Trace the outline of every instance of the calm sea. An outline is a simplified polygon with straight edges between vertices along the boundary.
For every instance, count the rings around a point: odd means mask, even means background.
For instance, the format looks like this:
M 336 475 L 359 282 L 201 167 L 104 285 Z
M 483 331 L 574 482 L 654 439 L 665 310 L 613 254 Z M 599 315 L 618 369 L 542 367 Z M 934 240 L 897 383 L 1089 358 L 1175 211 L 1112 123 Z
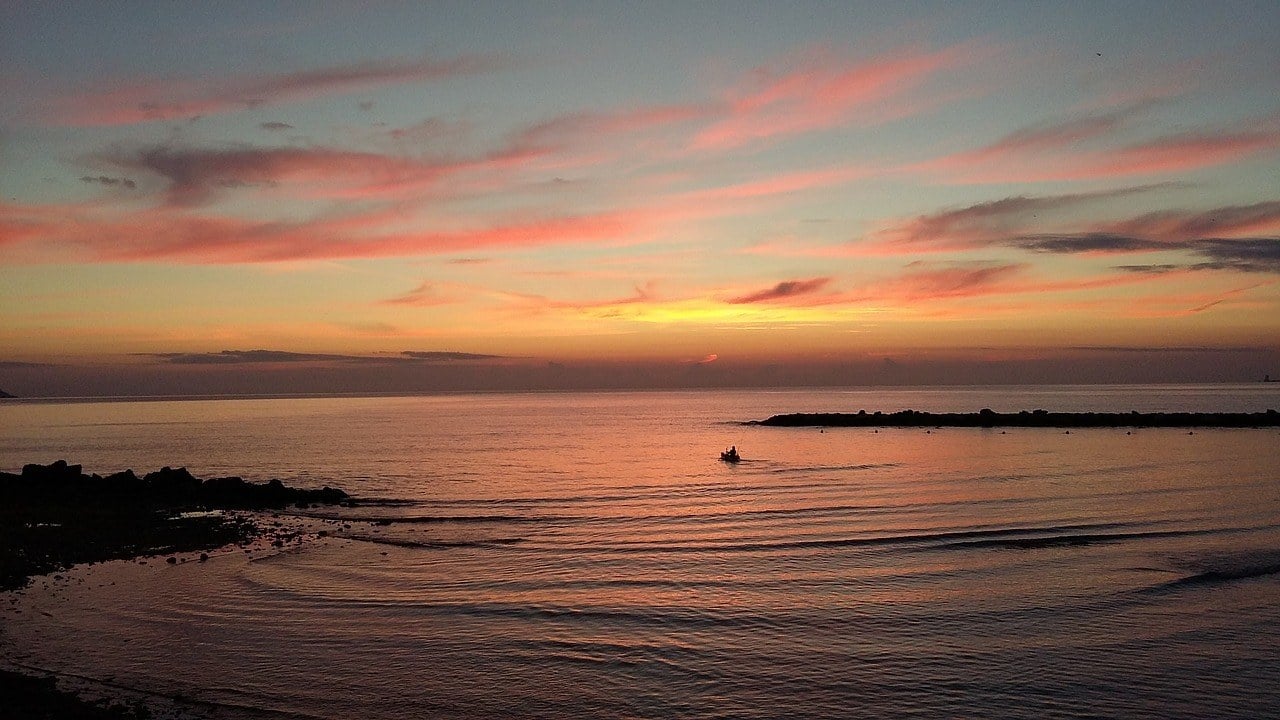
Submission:
M 181 698 L 185 708 L 211 717 L 382 718 L 526 717 L 553 718 L 1247 718 L 1280 717 L 1280 430 L 786 429 L 738 425 L 738 421 L 797 411 L 1155 410 L 1256 411 L 1280 407 L 1280 384 L 1228 386 L 1061 387 L 605 393 L 0 404 L 0 469 L 63 458 L 97 472 L 185 465 L 195 474 L 337 486 L 367 500 L 357 507 L 323 510 L 330 536 L 296 546 L 218 552 L 208 563 L 109 563 L 41 582 L 2 603 L 0 646 L 5 663 L 46 668 L 102 689 Z M 717 461 L 718 451 L 734 443 L 745 459 L 735 467 Z

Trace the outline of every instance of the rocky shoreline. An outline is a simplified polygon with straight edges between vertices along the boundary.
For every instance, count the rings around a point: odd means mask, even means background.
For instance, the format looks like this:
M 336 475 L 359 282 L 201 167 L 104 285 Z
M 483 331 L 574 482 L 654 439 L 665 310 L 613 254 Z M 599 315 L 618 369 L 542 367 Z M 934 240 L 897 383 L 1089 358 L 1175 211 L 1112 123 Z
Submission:
M 267 539 L 279 522 L 267 528 L 253 513 L 295 507 L 354 503 L 345 492 L 334 488 L 304 489 L 288 487 L 278 480 L 255 484 L 236 477 L 197 479 L 184 468 L 166 468 L 140 476 L 129 470 L 105 476 L 84 473 L 81 466 L 58 461 L 48 465 L 28 464 L 20 474 L 0 473 L 0 591 L 14 591 L 27 585 L 33 577 L 59 572 L 78 564 L 166 555 L 169 563 L 177 562 L 175 553 L 191 553 Z M 0 697 L 8 698 L 0 710 L 0 718 L 150 718 L 146 707 L 120 703 L 108 706 L 82 701 L 73 693 L 58 689 L 52 678 L 0 669 Z M 275 536 L 273 544 L 282 546 L 287 538 Z M 208 559 L 202 551 L 198 560 Z
M 935 413 L 908 410 L 891 413 L 860 411 L 856 413 L 799 413 L 775 415 L 763 420 L 748 421 L 743 424 L 782 427 L 925 427 L 1036 428 L 1245 428 L 1280 427 L 1280 413 L 1273 409 L 1254 413 L 1142 413 L 1135 411 L 1127 413 L 1066 413 L 1041 410 L 1000 413 L 987 409 L 974 413 Z

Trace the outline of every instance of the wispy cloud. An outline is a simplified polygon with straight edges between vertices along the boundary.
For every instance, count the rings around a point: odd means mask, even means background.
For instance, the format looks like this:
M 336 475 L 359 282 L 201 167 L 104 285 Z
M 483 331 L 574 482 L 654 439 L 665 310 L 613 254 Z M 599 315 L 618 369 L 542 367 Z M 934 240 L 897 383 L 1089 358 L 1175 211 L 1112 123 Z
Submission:
M 154 353 L 150 355 L 170 364 L 195 365 L 213 365 L 255 363 L 289 363 L 340 360 L 348 361 L 363 360 L 357 356 L 291 352 L 290 351 L 258 350 L 226 350 L 208 353 Z
M 502 66 L 504 62 L 495 56 L 471 55 L 445 59 L 424 58 L 383 60 L 280 74 L 239 77 L 216 83 L 192 79 L 158 79 L 120 83 L 108 90 L 81 94 L 61 99 L 50 119 L 74 126 L 124 125 L 165 120 L 186 119 L 300 101 L 322 96 L 346 94 L 383 86 L 441 80 L 492 71 Z
M 697 133 L 690 142 L 693 149 L 706 150 L 736 148 L 751 142 L 828 128 L 850 122 L 856 115 L 865 121 L 883 120 L 903 114 L 907 105 L 906 95 L 940 72 L 968 63 L 990 50 L 972 44 L 951 47 L 935 51 L 902 50 L 858 62 L 851 62 L 825 50 L 810 51 L 806 56 L 792 59 L 790 68 L 779 70 L 772 67 L 758 67 L 741 86 L 729 92 L 725 98 L 723 116 Z
M 1258 132 L 1216 133 L 1190 133 L 1163 137 L 1150 141 L 1126 146 L 1067 164 L 1059 174 L 1047 173 L 1047 179 L 1083 179 L 1168 174 L 1224 164 L 1262 154 L 1273 154 L 1280 146 L 1280 131 L 1262 131 Z
M 463 121 L 451 121 L 436 117 L 431 117 L 411 125 L 391 129 L 387 134 L 391 139 L 408 144 L 430 146 L 439 143 L 456 142 L 465 137 L 471 130 L 471 124 Z
M 404 351 L 402 355 L 413 360 L 432 362 L 447 362 L 502 359 L 506 356 L 450 351 Z
M 389 177 L 402 177 L 411 173 L 418 176 L 431 170 L 410 162 L 373 153 L 346 151 L 323 148 L 269 148 L 243 147 L 220 149 L 196 149 L 156 146 L 129 153 L 122 153 L 101 158 L 119 167 L 158 175 L 168 182 L 166 201 L 174 205 L 193 205 L 203 203 L 215 197 L 218 192 L 236 188 L 273 185 L 282 181 L 304 182 L 336 179 L 363 180 L 363 184 L 385 183 Z
M 1023 236 L 1011 240 L 1007 243 L 1026 250 L 1058 254 L 1104 254 L 1167 250 L 1173 247 L 1167 242 L 1100 232 L 1091 232 L 1073 235 L 1059 234 L 1047 234 Z
M 165 199 L 170 205 L 189 206 L 202 204 L 218 199 L 222 194 L 242 188 L 281 187 L 295 194 L 301 192 L 320 197 L 353 198 L 410 196 L 439 186 L 445 178 L 455 178 L 460 174 L 506 171 L 537 158 L 536 151 L 507 148 L 475 157 L 421 159 L 323 147 L 267 147 L 241 146 L 221 148 L 196 148 L 162 145 L 130 151 L 117 151 L 93 158 L 123 169 L 158 176 L 166 182 Z
M 520 132 L 517 137 L 516 144 L 544 147 L 611 139 L 621 135 L 633 134 L 672 126 L 710 117 L 716 112 L 714 106 L 709 104 L 672 104 L 643 106 L 605 111 L 579 111 L 562 115 L 531 125 Z
M 1147 185 L 1092 192 L 1042 196 L 1020 195 L 939 211 L 890 224 L 874 233 L 856 249 L 860 252 L 882 252 L 887 253 L 949 250 L 981 247 L 1001 241 L 1011 236 L 1027 234 L 1035 227 L 1047 224 L 1039 216 L 1100 202 L 1168 188 L 1170 185 Z
M 216 352 L 190 353 L 179 352 L 167 353 L 152 353 L 148 355 L 168 364 L 189 365 L 270 364 L 284 364 L 330 362 L 361 364 L 422 363 L 500 359 L 501 356 L 449 351 L 406 351 L 396 354 L 359 355 L 312 353 L 258 349 L 254 350 L 224 350 Z
M 1006 292 L 1021 292 L 1023 288 L 1011 286 L 1010 282 L 1027 271 L 1030 266 L 1024 263 L 958 263 L 938 264 L 916 261 L 909 264 L 904 272 L 897 276 L 870 281 L 837 298 L 842 302 L 867 302 L 905 304 L 951 299 Z
M 1223 239 L 1203 239 L 1162 243 L 1152 248 L 1185 251 L 1195 258 L 1181 263 L 1131 264 L 1114 266 L 1119 270 L 1147 274 L 1163 274 L 1183 270 L 1226 270 L 1247 273 L 1280 274 L 1280 237 L 1270 238 Z M 1062 253 L 1076 252 L 1074 248 L 1068 245 L 1052 251 Z
M 1253 234 L 1280 233 L 1280 201 L 1266 201 L 1245 205 L 1224 206 L 1207 210 L 1171 210 L 1148 213 L 1126 220 L 1109 223 L 1105 226 L 1108 231 L 1118 234 L 1152 237 L 1167 241 L 1186 240 L 1209 237 L 1238 237 Z
M 1094 254 L 1184 251 L 1196 259 L 1181 263 L 1136 264 L 1116 266 L 1130 272 L 1157 273 L 1180 269 L 1203 270 L 1230 270 L 1253 273 L 1280 273 L 1280 200 L 1247 205 L 1222 207 L 1204 211 L 1163 211 L 1101 225 L 1100 230 L 1070 234 L 1045 234 L 1021 236 L 997 241 L 1004 244 L 1032 251 L 1060 254 Z M 1277 233 L 1273 236 L 1249 236 L 1254 233 Z
M 658 297 L 656 290 L 657 284 L 653 280 L 641 285 L 635 286 L 632 294 L 616 298 L 575 300 L 555 299 L 542 295 L 508 292 L 499 294 L 508 309 L 521 314 L 527 313 L 534 314 L 550 310 L 587 311 L 605 311 L 615 310 L 620 307 L 641 304 L 649 304 L 662 302 Z M 604 312 L 605 317 L 610 313 Z
M 1274 117 L 1262 118 L 1238 128 L 1208 128 L 1156 137 L 1144 141 L 1116 143 L 1118 131 L 1152 104 L 1143 102 L 1105 113 L 1020 129 L 989 145 L 906 166 L 904 170 L 936 175 L 952 183 L 1005 183 L 1088 180 L 1168 175 L 1221 165 L 1280 151 L 1280 132 Z
M 97 184 L 109 187 L 119 186 L 131 190 L 137 187 L 136 183 L 133 179 L 124 177 L 115 177 L 100 175 L 98 176 L 82 176 L 79 181 L 89 184 Z
M 428 281 L 421 284 L 407 293 L 380 301 L 380 304 L 389 305 L 418 306 L 436 306 L 450 304 L 456 302 L 453 297 L 442 295 L 437 284 Z
M 56 256 L 65 260 L 69 251 L 80 261 L 107 262 L 253 263 L 444 254 L 500 248 L 536 247 L 619 240 L 642 228 L 649 218 L 633 210 L 589 214 L 533 216 L 525 214 L 495 219 L 489 225 L 447 230 L 404 230 L 404 211 L 394 206 L 298 221 L 269 221 L 196 214 L 184 208 L 160 208 L 115 214 L 90 205 L 58 206 L 0 205 L 0 245 L 19 246 L 34 260 Z M 5 258 L 9 263 L 20 261 L 19 252 Z
M 1014 162 L 1046 152 L 1055 152 L 1078 146 L 1084 142 L 1107 137 L 1150 108 L 1151 101 L 1143 101 L 1105 112 L 1088 114 L 1060 120 L 1044 122 L 1018 129 L 987 145 L 975 149 L 941 157 L 913 166 L 909 169 L 956 174 L 964 178 L 967 174 L 986 172 L 983 168 Z
M 1017 196 L 924 215 L 889 226 L 873 234 L 865 244 L 851 246 L 851 251 L 879 254 L 914 253 L 1001 247 L 1010 247 L 1038 253 L 1088 255 L 1184 251 L 1199 259 L 1184 263 L 1132 264 L 1117 267 L 1128 272 L 1157 273 L 1176 269 L 1225 270 L 1272 273 L 1280 270 L 1280 227 L 1280 200 L 1202 210 L 1166 210 L 1113 221 L 1082 221 L 1053 215 L 1056 211 L 1163 187 L 1146 186 L 1096 193 L 1052 196 Z M 1036 232 L 1036 228 L 1056 226 L 1073 229 Z
M 438 222 L 422 214 L 398 192 L 380 206 L 353 204 L 340 213 L 322 213 L 308 220 L 263 220 L 198 212 L 195 208 L 229 186 L 305 181 L 336 176 L 357 177 L 375 193 L 380 184 L 414 183 L 449 170 L 373 154 L 317 149 L 232 149 L 216 151 L 189 151 L 157 148 L 117 158 L 121 165 L 156 173 L 168 180 L 164 205 L 142 209 L 85 204 L 62 206 L 0 204 L 0 244 L 25 244 L 33 257 L 63 249 L 89 261 L 114 262 L 252 263 L 485 252 L 489 249 L 637 242 L 665 229 L 704 219 L 760 212 L 764 199 L 844 182 L 862 171 L 833 168 L 787 173 L 691 191 L 649 196 L 634 203 L 585 213 L 524 210 L 499 215 L 479 213 Z
M 830 283 L 831 277 L 820 277 L 804 280 L 792 280 L 780 282 L 769 288 L 733 298 L 727 301 L 731 304 L 744 304 L 769 302 L 793 298 L 797 296 L 811 294 L 817 292 Z

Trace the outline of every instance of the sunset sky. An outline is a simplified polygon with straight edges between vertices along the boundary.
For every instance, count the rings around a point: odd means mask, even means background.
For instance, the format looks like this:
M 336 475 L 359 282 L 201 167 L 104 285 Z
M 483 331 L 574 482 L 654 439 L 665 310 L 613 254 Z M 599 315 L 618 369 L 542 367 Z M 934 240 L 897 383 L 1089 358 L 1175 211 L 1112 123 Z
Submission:
M 1131 380 L 1256 380 L 1280 367 L 1280 2 L 1182 3 L 401 3 L 0 3 L 0 388 L 23 395 L 676 385 Z

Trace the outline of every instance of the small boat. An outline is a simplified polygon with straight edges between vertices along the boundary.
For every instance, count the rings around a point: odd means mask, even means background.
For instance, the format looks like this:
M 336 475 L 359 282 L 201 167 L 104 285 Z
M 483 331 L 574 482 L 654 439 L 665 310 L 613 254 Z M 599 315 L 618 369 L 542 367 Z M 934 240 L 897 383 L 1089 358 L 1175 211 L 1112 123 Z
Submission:
M 720 460 L 729 463 L 737 463 L 742 459 L 734 446 L 727 450 L 720 453 Z

